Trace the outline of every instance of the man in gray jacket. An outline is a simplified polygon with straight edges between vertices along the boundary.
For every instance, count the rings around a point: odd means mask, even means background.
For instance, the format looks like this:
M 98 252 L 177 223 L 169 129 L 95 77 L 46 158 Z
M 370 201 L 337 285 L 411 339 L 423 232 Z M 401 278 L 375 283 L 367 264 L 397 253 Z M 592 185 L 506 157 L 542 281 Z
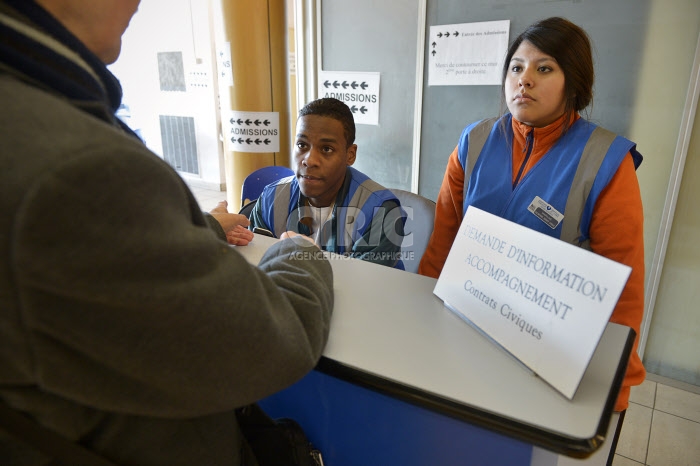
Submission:
M 235 410 L 293 384 L 314 367 L 327 341 L 332 303 L 332 271 L 327 260 L 303 251 L 319 251 L 311 242 L 283 239 L 268 250 L 255 268 L 225 242 L 226 234 L 248 221 L 230 213 L 204 214 L 178 174 L 140 142 L 114 115 L 121 102 L 121 87 L 105 66 L 118 58 L 121 37 L 140 1 L 134 0 L 0 0 L 0 127 L 3 169 L 0 173 L 0 359 L 0 400 L 34 421 L 116 463 L 146 465 L 225 465 L 252 464 L 235 417 Z M 0 432 L 0 465 L 45 464 L 49 460 L 6 433 Z

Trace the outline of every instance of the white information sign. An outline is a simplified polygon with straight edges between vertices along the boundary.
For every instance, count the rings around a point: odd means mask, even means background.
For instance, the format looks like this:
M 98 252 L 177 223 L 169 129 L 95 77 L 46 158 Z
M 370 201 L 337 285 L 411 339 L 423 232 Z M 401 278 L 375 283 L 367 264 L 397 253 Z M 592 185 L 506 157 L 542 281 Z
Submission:
M 510 20 L 431 26 L 428 43 L 429 49 L 429 72 L 428 85 L 500 85 L 503 62 L 508 48 Z
M 447 307 L 474 326 L 566 397 L 572 399 L 631 271 L 629 267 L 475 208 L 469 206 L 434 291 Z
M 380 73 L 376 72 L 347 72 L 321 71 L 319 75 L 318 94 L 319 98 L 332 97 L 345 102 L 353 113 L 355 124 L 378 125 Z
M 222 115 L 222 123 L 224 130 L 224 135 L 229 140 L 231 150 L 243 152 L 278 152 L 280 149 L 279 134 L 279 112 L 253 112 L 231 111 L 226 115 Z

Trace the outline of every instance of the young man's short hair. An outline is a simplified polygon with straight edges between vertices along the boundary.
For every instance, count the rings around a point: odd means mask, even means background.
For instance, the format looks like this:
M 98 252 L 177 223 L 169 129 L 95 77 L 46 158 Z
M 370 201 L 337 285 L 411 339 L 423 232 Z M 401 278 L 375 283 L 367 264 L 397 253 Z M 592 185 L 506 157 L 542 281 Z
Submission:
M 355 126 L 353 114 L 347 105 L 343 102 L 334 98 L 321 98 L 308 103 L 299 112 L 299 117 L 310 115 L 325 116 L 335 119 L 343 125 L 347 147 L 349 147 L 354 143 L 355 137 Z

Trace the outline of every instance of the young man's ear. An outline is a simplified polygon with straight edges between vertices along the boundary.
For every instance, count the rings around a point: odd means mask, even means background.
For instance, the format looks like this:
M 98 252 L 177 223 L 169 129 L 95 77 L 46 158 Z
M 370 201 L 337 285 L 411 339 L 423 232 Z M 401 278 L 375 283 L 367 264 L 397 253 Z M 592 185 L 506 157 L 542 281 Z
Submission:
M 356 159 L 357 144 L 353 144 L 346 150 L 347 156 L 347 166 L 349 166 L 353 165 Z

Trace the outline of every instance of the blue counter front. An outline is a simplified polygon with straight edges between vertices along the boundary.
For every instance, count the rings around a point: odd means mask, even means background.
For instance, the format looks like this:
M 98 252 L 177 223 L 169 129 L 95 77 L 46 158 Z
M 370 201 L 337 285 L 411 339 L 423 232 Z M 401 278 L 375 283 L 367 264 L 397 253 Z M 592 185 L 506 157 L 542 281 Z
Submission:
M 325 466 L 375 466 L 479 465 L 483 466 L 530 465 L 531 445 L 473 425 L 336 378 L 315 370 L 298 383 L 286 390 L 264 400 L 260 404 L 272 417 L 291 417 L 301 424 L 311 441 L 322 452 Z

